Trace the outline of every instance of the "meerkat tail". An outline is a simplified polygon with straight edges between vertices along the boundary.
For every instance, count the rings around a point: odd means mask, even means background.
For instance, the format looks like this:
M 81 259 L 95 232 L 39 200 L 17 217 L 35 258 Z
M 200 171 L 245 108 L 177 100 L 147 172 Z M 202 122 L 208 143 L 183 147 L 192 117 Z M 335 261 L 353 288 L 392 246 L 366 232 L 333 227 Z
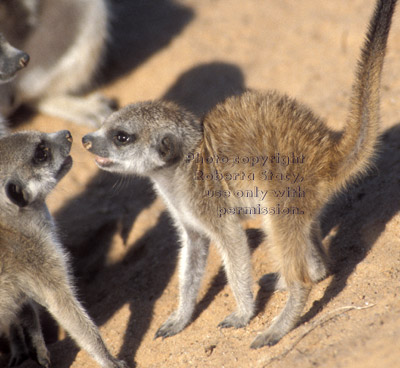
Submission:
M 374 149 L 378 143 L 379 121 L 380 83 L 387 42 L 392 18 L 397 0 L 381 0 L 378 1 L 369 24 L 369 28 L 361 51 L 361 55 L 358 65 L 350 103 L 350 111 L 347 123 L 341 140 L 338 145 L 339 157 L 343 158 L 338 160 L 341 162 L 338 171 L 338 178 L 346 179 L 366 169 L 374 153 Z

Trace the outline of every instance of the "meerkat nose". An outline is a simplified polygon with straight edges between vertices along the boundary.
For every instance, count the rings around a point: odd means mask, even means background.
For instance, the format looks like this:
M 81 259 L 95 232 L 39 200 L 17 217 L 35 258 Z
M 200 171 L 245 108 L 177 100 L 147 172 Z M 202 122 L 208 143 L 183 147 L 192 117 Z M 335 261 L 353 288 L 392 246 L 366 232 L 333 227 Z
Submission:
M 82 143 L 85 149 L 90 150 L 92 146 L 92 143 L 87 136 L 84 136 L 82 139 Z
M 68 131 L 66 131 L 66 135 L 65 136 L 68 142 L 72 143 L 73 141 L 73 139 L 72 134 Z
M 21 69 L 27 66 L 29 62 L 30 58 L 28 54 L 24 53 L 23 53 L 19 61 L 19 66 Z

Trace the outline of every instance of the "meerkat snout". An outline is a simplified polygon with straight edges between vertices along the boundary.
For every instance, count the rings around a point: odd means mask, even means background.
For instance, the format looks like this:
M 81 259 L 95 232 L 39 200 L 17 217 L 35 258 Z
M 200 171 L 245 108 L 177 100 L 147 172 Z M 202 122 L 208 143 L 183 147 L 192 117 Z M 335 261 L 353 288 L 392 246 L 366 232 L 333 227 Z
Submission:
M 30 58 L 28 54 L 24 52 L 22 52 L 20 58 L 20 59 L 18 64 L 20 69 L 21 69 L 25 68 L 28 64 L 30 60 Z
M 54 133 L 50 133 L 49 136 L 50 141 L 52 141 L 56 144 L 60 146 L 60 148 L 62 155 L 67 156 L 68 156 L 73 142 L 73 138 L 71 133 L 67 130 L 62 130 Z
M 68 142 L 73 143 L 73 139 L 72 134 L 68 131 L 66 131 L 65 134 L 65 136 Z
M 27 53 L 16 48 L 11 45 L 5 38 L 1 32 L 0 35 L 0 84 L 6 83 L 11 81 L 15 77 L 17 72 L 27 66 L 30 58 Z
M 89 150 L 89 152 L 92 147 L 92 143 L 89 135 L 85 135 L 82 139 L 82 143 L 85 149 Z

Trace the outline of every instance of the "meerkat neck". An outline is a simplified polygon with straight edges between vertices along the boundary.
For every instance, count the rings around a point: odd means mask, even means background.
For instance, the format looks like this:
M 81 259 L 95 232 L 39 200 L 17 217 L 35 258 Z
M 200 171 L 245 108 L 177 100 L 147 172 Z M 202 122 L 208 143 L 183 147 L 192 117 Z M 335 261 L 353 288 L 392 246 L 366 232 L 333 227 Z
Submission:
M 0 215 L 0 226 L 9 228 L 19 232 L 23 231 L 26 236 L 34 236 L 38 233 L 41 233 L 44 228 L 51 229 L 54 227 L 54 222 L 45 203 L 41 203 L 31 207 L 20 209 L 17 208 L 9 211 L 3 211 Z M 18 221 L 15 220 L 18 218 Z
M 177 207 L 177 203 L 174 198 L 186 197 L 186 195 L 199 190 L 203 193 L 203 188 L 198 187 L 204 185 L 203 181 L 196 180 L 196 173 L 200 170 L 202 170 L 203 164 L 199 164 L 199 161 L 193 158 L 204 156 L 204 141 L 203 134 L 199 132 L 194 137 L 193 133 L 190 139 L 191 148 L 187 144 L 187 142 L 180 161 L 171 166 L 156 170 L 149 176 L 155 186 L 156 191 L 164 197 L 169 206 Z

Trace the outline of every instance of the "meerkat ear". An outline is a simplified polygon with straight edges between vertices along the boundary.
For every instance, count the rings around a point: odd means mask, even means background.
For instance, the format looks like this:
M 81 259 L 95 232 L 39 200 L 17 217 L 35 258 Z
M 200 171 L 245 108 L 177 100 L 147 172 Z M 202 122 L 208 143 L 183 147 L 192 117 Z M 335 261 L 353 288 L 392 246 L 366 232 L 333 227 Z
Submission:
M 157 150 L 162 159 L 168 164 L 172 164 L 179 160 L 182 156 L 182 147 L 181 143 L 175 135 L 169 133 L 162 136 L 160 140 L 158 145 Z
M 20 182 L 11 180 L 7 182 L 5 190 L 6 190 L 6 194 L 10 201 L 20 207 L 24 207 L 28 205 L 30 203 L 31 199 L 30 193 L 28 192 Z

